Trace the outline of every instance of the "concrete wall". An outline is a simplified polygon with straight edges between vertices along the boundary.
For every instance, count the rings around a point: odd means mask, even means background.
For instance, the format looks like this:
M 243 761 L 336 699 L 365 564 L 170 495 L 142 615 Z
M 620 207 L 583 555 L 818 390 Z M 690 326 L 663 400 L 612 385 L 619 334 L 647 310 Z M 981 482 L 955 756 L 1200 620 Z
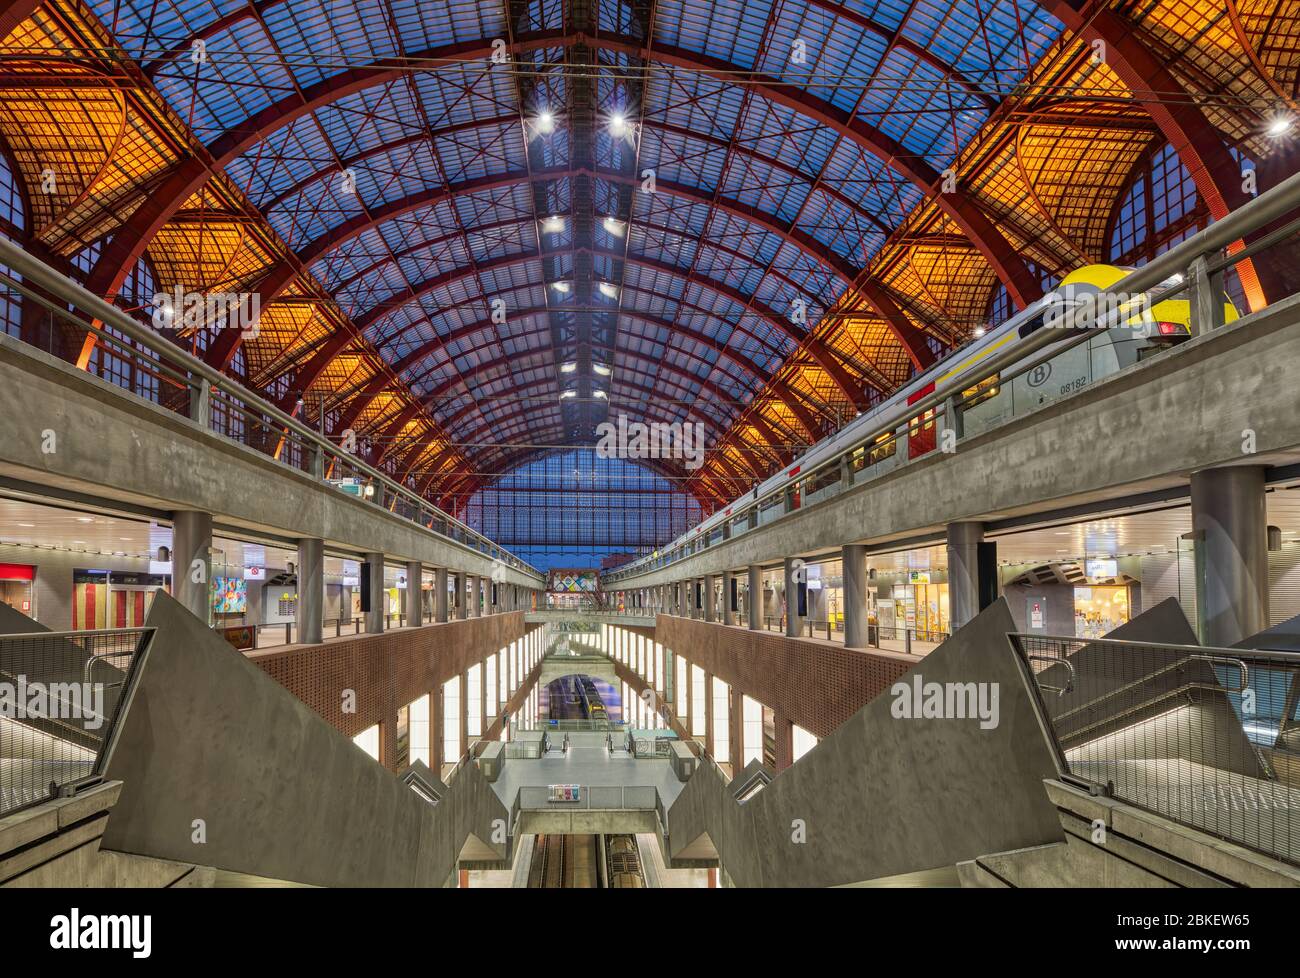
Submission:
M 509 844 L 492 845 L 493 823 L 508 816 L 474 765 L 463 766 L 463 779 L 438 807 L 430 806 L 305 704 L 213 634 L 169 597 L 158 597 L 148 620 L 159 632 L 141 667 L 107 763 L 106 775 L 124 786 L 109 818 L 102 845 L 114 851 L 213 866 L 219 869 L 318 885 L 383 886 L 439 886 L 446 880 L 470 834 L 505 859 Z
M 949 867 L 984 852 L 1062 841 L 1062 830 L 1041 788 L 1042 779 L 1056 775 L 1055 759 L 1031 698 L 1029 679 L 1005 637 L 1013 626 L 1004 602 L 998 601 L 918 664 L 902 683 L 919 674 L 924 682 L 996 683 L 999 690 L 999 723 L 984 730 L 976 719 L 904 719 L 893 716 L 894 695 L 878 696 L 743 805 L 736 802 L 711 766 L 702 767 L 668 811 L 669 856 L 701 852 L 700 840 L 708 839 L 729 875 L 739 886 L 830 886 Z M 989 847 L 992 838 L 1007 840 L 1007 845 Z
M 962 520 L 988 521 L 1187 484 L 1192 471 L 1210 466 L 1241 464 L 1288 464 L 1300 460 L 1300 415 L 1290 394 L 1300 367 L 1300 295 L 1282 301 L 1227 328 L 1213 331 L 1043 408 L 960 442 L 954 454 L 934 453 L 869 482 L 668 567 L 611 583 L 616 588 L 654 586 L 758 563 L 769 565 L 787 556 L 810 555 L 858 542 L 875 545 L 922 535 L 941 535 L 947 523 Z M 1258 453 L 1243 460 L 1241 432 L 1248 427 L 1256 432 Z
M 434 534 L 378 506 L 346 495 L 300 472 L 142 399 L 10 337 L 0 334 L 0 475 L 163 511 L 194 510 L 211 513 L 222 523 L 250 528 L 284 537 L 313 537 L 357 553 L 380 551 L 397 560 L 418 559 L 430 565 L 457 568 L 483 577 L 492 574 L 492 558 Z M 534 587 L 543 585 L 543 577 L 505 568 L 504 581 Z M 43 452 L 45 431 L 54 433 L 56 451 Z

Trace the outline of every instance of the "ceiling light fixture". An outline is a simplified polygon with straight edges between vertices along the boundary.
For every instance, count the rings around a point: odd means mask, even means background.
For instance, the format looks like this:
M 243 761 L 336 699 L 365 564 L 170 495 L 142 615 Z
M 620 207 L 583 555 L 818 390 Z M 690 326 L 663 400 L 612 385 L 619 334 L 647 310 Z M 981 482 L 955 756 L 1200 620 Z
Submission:
M 561 372 L 570 373 L 577 369 L 577 362 L 568 362 L 561 365 Z
M 599 285 L 599 291 L 605 296 L 611 299 L 617 299 L 619 294 L 618 287 L 611 283 L 602 281 Z
M 626 231 L 626 222 L 611 216 L 604 218 L 604 225 L 606 230 L 613 235 L 621 237 L 625 235 Z
M 562 399 L 567 399 L 575 397 L 577 393 L 576 390 L 569 389 L 564 391 L 560 395 Z
M 1280 137 L 1289 133 L 1292 129 L 1294 125 L 1294 120 L 1289 116 L 1282 115 L 1275 118 L 1269 123 L 1266 131 L 1269 136 L 1274 137 Z
M 551 287 L 559 293 L 566 294 L 570 291 L 572 287 L 570 283 L 566 281 L 557 281 L 552 283 L 551 282 Z
M 608 393 L 601 389 L 597 389 L 593 392 L 595 397 L 608 400 Z
M 626 132 L 627 124 L 625 117 L 621 113 L 613 115 L 610 125 L 610 129 L 613 135 L 617 136 L 621 136 Z
M 985 328 L 981 327 L 977 327 L 973 332 L 973 337 L 977 339 L 984 337 L 986 334 Z
M 565 228 L 565 221 L 562 215 L 551 215 L 543 219 L 543 230 L 550 233 L 557 233 L 562 232 Z
M 604 364 L 594 363 L 592 369 L 598 374 L 604 376 L 609 376 L 611 372 L 611 368 Z
M 538 116 L 536 122 L 536 127 L 538 131 L 544 134 L 548 134 L 554 131 L 555 127 L 555 118 L 553 114 L 550 110 L 543 110 Z

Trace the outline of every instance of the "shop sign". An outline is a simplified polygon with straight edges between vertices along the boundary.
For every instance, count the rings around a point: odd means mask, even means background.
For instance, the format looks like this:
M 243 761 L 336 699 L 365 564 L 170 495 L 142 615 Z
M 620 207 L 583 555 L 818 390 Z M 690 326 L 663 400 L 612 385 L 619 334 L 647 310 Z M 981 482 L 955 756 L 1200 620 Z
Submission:
M 1030 625 L 1031 629 L 1040 629 L 1044 628 L 1044 613 L 1042 604 L 1036 601 L 1032 603 L 1030 611 Z
M 548 799 L 552 802 L 576 802 L 580 801 L 581 786 L 576 784 L 548 785 Z
M 927 571 L 909 571 L 909 583 L 916 584 L 930 584 L 930 573 Z

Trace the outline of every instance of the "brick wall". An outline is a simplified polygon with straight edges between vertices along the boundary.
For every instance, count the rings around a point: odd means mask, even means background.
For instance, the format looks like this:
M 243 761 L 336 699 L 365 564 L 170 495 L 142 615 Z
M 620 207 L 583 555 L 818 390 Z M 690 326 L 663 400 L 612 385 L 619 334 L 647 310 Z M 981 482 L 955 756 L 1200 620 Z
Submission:
M 249 659 L 343 733 L 351 738 L 377 723 L 393 730 L 398 709 L 428 693 L 438 694 L 442 684 L 542 625 L 525 625 L 523 612 L 512 612 L 357 637 L 333 639 L 322 644 L 249 654 Z M 356 713 L 343 713 L 344 690 L 354 691 Z M 395 765 L 390 736 L 385 744 L 383 763 L 391 768 Z
M 886 690 L 919 659 L 883 651 L 849 650 L 833 643 L 786 637 L 776 633 L 743 629 L 661 614 L 657 616 L 654 638 L 662 645 L 730 685 L 773 709 L 777 715 L 823 739 L 871 700 Z

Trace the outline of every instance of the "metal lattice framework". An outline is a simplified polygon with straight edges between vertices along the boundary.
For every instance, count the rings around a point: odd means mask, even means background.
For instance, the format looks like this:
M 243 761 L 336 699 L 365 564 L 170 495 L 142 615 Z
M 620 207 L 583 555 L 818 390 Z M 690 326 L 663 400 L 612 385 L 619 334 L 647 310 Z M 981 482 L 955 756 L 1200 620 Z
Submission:
M 371 460 L 452 509 L 489 481 L 545 454 L 594 443 L 597 425 L 621 412 L 638 421 L 702 423 L 711 451 L 699 471 L 665 459 L 649 467 L 693 494 L 706 511 L 735 496 L 985 324 L 996 304 L 1023 306 L 1073 266 L 1106 258 L 1122 196 L 1158 147 L 1174 149 L 1197 193 L 1186 222 L 1203 223 L 1243 201 L 1242 161 L 1257 166 L 1264 187 L 1292 161 L 1263 133 L 1276 112 L 1296 109 L 1300 11 L 1284 3 L 1078 3 L 1073 0 L 880 0 L 867 4 L 801 0 L 726 5 L 696 0 L 561 0 L 419 3 L 408 0 L 116 0 L 1 3 L 0 139 L 22 198 L 27 246 L 128 308 L 140 308 L 154 289 L 259 291 L 265 312 L 255 339 L 231 330 L 188 337 L 193 349 L 341 434 L 362 431 Z M 1241 276 L 1247 301 L 1262 305 L 1274 270 L 1255 266 Z

